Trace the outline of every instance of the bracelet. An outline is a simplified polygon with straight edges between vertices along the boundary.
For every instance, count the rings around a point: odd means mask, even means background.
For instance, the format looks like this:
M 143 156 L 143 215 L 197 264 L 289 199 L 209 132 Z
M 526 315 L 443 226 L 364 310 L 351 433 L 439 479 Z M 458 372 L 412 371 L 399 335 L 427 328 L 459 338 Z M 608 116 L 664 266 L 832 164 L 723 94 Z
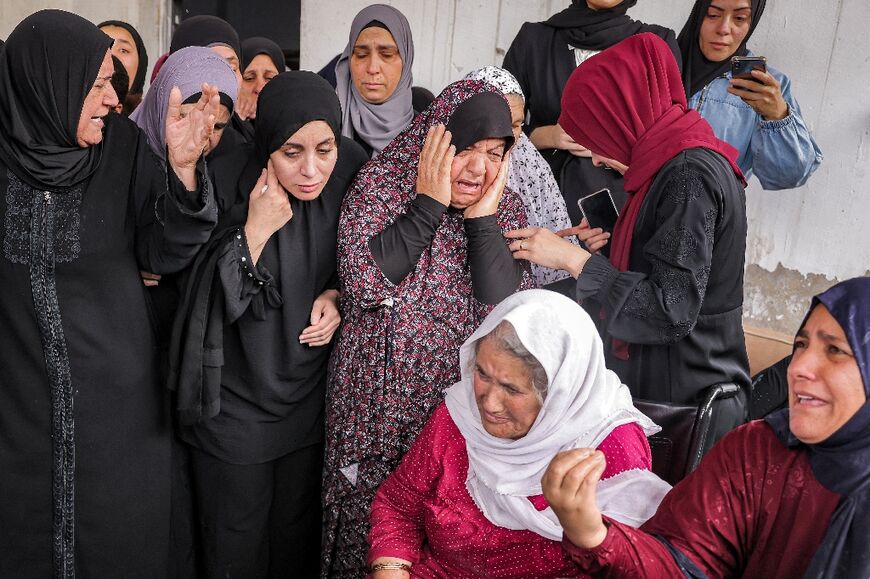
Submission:
M 370 566 L 370 572 L 373 573 L 383 570 L 402 570 L 406 571 L 410 573 L 411 569 L 411 566 L 405 563 L 393 562 L 386 562 L 382 563 L 374 564 Z

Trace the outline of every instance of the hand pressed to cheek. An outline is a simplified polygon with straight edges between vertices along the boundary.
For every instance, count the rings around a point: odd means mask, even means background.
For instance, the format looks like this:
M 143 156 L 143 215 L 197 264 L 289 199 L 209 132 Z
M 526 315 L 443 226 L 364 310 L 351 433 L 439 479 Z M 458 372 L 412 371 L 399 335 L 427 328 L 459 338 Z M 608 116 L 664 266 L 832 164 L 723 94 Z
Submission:
M 451 205 L 455 208 L 464 209 L 478 202 L 496 179 L 503 162 L 505 151 L 505 139 L 484 139 L 457 153 L 452 162 L 450 175 L 451 183 Z

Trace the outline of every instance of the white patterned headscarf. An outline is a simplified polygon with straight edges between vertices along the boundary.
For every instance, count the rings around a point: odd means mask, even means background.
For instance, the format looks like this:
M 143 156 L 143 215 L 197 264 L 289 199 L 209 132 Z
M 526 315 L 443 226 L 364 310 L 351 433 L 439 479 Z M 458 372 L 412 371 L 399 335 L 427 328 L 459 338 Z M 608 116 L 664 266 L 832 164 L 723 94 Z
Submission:
M 508 187 L 519 194 L 525 206 L 530 227 L 539 227 L 557 231 L 570 228 L 571 223 L 563 197 L 550 167 L 525 134 L 521 133 L 511 153 L 511 163 L 508 176 Z M 487 66 L 468 73 L 465 78 L 484 81 L 492 85 L 505 95 L 517 95 L 524 99 L 522 88 L 514 76 L 505 69 L 494 66 Z M 542 287 L 568 277 L 568 272 L 543 267 L 533 263 L 532 272 L 538 285 Z M 572 235 L 569 240 L 576 243 L 576 238 Z
M 576 302 L 555 292 L 544 290 L 528 290 L 511 295 L 495 308 L 460 349 L 461 380 L 446 391 L 446 404 L 453 420 L 465 438 L 469 464 L 466 486 L 475 503 L 488 520 L 501 527 L 517 530 L 526 529 L 552 540 L 562 540 L 562 529 L 551 507 L 539 512 L 527 497 L 541 495 L 541 478 L 556 453 L 576 448 L 596 448 L 616 427 L 636 422 L 648 436 L 661 429 L 634 407 L 629 389 L 605 366 L 602 342 L 590 317 Z M 503 321 L 509 321 L 523 345 L 542 365 L 548 377 L 547 396 L 528 434 L 517 440 L 495 437 L 487 432 L 482 423 L 473 388 L 473 366 L 477 343 Z M 653 515 L 670 486 L 651 472 L 644 470 L 628 470 L 599 483 L 597 496 L 599 507 L 604 514 L 632 526 L 639 526 Z

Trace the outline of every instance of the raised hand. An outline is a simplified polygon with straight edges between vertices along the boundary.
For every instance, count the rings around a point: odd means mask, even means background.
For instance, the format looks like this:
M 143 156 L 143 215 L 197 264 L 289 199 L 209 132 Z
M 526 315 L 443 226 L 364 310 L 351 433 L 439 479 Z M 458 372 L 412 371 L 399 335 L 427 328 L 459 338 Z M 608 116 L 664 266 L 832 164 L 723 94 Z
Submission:
M 451 144 L 452 135 L 444 125 L 438 124 L 430 128 L 420 154 L 416 187 L 417 193 L 426 195 L 449 207 L 451 200 L 451 172 L 452 164 L 455 153 L 455 146 Z
M 257 104 L 257 95 L 250 91 L 245 90 L 239 92 L 234 111 L 237 116 L 243 120 L 253 119 L 256 118 Z
M 514 258 L 527 260 L 547 268 L 564 270 L 568 272 L 574 277 L 578 277 L 590 255 L 586 250 L 569 242 L 550 230 L 543 228 L 527 228 L 506 232 L 505 237 L 516 240 L 508 244 Z
M 214 127 L 216 117 L 220 104 L 217 88 L 204 83 L 202 87 L 202 94 L 196 105 L 186 116 L 181 113 L 182 102 L 180 90 L 175 86 L 171 91 L 167 111 L 165 127 L 165 138 L 169 163 L 188 190 L 196 190 L 195 166 L 207 146 Z
M 602 228 L 590 228 L 587 219 L 584 217 L 578 225 L 555 232 L 558 236 L 563 238 L 576 235 L 584 245 L 590 253 L 596 253 L 607 244 L 611 235 L 609 232 L 605 232 Z
M 274 170 L 271 159 L 267 164 L 267 168 L 262 171 L 260 177 L 251 192 L 249 199 L 248 217 L 245 226 L 245 233 L 252 260 L 256 264 L 263 248 L 271 236 L 293 218 L 293 213 L 289 197 L 285 189 L 281 185 Z
M 507 181 L 510 162 L 510 154 L 508 151 L 503 158 L 498 173 L 496 177 L 478 201 L 468 207 L 464 211 L 464 218 L 467 219 L 486 216 L 495 214 L 502 198 Z
M 591 549 L 601 544 L 606 537 L 608 531 L 596 502 L 596 489 L 600 478 L 606 467 L 606 461 L 602 452 L 591 449 L 575 449 L 557 454 L 551 462 L 541 480 L 543 494 L 561 523 L 565 537 L 575 545 L 582 548 Z
M 726 91 L 739 97 L 762 117 L 766 120 L 780 120 L 789 115 L 789 108 L 782 95 L 780 82 L 769 73 L 759 70 L 752 70 L 751 74 L 754 80 L 736 78 L 731 80 L 731 85 Z
M 338 291 L 331 289 L 323 292 L 315 301 L 312 307 L 310 318 L 311 325 L 304 329 L 299 338 L 300 343 L 307 344 L 312 347 L 323 346 L 329 343 L 339 326 L 341 319 L 338 308 L 338 300 L 340 295 Z

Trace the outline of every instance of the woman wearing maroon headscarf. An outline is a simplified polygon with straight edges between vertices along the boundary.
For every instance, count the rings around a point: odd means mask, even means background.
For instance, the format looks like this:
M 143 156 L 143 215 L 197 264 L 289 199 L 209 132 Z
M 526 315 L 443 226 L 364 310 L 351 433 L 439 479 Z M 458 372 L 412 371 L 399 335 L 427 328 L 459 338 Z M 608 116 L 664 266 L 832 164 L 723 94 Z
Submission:
M 545 229 L 527 229 L 509 233 L 515 257 L 566 270 L 577 278 L 577 299 L 592 302 L 592 311 L 601 311 L 604 332 L 611 338 L 608 366 L 616 371 L 637 397 L 680 403 L 695 402 L 699 392 L 708 385 L 727 381 L 748 387 L 748 365 L 742 331 L 743 271 L 746 230 L 744 181 L 736 162 L 737 151 L 716 137 L 709 125 L 696 111 L 688 110 L 678 67 L 666 43 L 653 34 L 637 34 L 583 63 L 565 86 L 559 123 L 575 141 L 591 150 L 594 161 L 623 173 L 629 197 L 615 226 L 609 260 L 567 243 Z M 736 424 L 743 420 L 743 397 L 728 401 Z M 589 240 L 594 251 L 607 241 Z

